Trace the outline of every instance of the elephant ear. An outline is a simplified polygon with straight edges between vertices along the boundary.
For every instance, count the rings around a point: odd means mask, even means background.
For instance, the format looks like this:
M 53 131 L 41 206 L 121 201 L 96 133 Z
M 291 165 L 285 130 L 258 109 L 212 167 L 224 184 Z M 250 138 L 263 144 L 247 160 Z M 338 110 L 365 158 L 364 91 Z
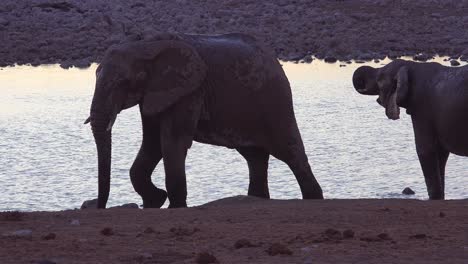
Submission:
M 399 106 L 404 106 L 408 96 L 409 91 L 408 90 L 408 69 L 405 65 L 399 69 L 397 74 L 396 77 L 397 82 L 396 95 L 396 104 Z
M 146 88 L 144 94 L 142 104 L 142 112 L 146 115 L 153 115 L 163 111 L 175 103 L 181 98 L 193 92 L 198 89 L 205 78 L 207 69 L 206 65 L 194 48 L 182 42 L 166 41 L 159 41 L 151 47 L 146 46 L 142 53 L 145 58 L 146 72 L 141 72 L 137 74 L 137 79 L 144 80 Z

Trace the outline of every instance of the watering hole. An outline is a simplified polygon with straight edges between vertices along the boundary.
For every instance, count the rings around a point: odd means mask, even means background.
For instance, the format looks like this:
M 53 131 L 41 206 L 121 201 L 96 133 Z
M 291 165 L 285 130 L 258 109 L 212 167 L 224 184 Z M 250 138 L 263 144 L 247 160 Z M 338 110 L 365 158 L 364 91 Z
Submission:
M 0 70 L 0 85 L 3 92 L 0 98 L 0 184 L 2 191 L 0 198 L 0 210 L 59 210 L 79 207 L 83 201 L 97 197 L 97 163 L 95 145 L 89 125 L 82 124 L 88 116 L 94 88 L 96 64 L 85 70 L 74 69 L 64 70 L 54 65 L 35 67 L 28 66 L 8 67 Z M 403 111 L 399 121 L 387 120 L 383 109 L 375 101 L 376 97 L 360 95 L 353 89 L 351 79 L 353 71 L 361 64 L 351 64 L 341 68 L 339 63 L 327 64 L 316 60 L 309 64 L 282 63 L 291 84 L 296 116 L 312 169 L 324 192 L 325 197 L 330 199 L 367 198 L 396 198 L 405 197 L 400 192 L 406 187 L 410 187 L 417 192 L 412 198 L 427 199 L 426 189 L 415 149 L 411 120 Z M 189 151 L 186 163 L 188 190 L 188 205 L 192 206 L 229 196 L 247 194 L 248 180 L 248 169 L 245 160 L 234 150 L 195 142 Z M 138 108 L 134 107 L 120 113 L 113 129 L 113 148 L 111 190 L 108 206 L 132 202 L 141 204 L 141 199 L 134 191 L 129 178 L 129 169 L 139 149 L 141 141 L 141 124 Z M 271 197 L 277 199 L 292 199 L 301 197 L 298 185 L 287 165 L 271 157 L 269 164 L 269 181 Z M 466 187 L 467 159 L 451 155 L 446 168 L 446 199 L 468 198 Z M 153 182 L 164 189 L 164 170 L 161 162 L 153 173 Z M 367 63 L 375 67 L 382 63 Z

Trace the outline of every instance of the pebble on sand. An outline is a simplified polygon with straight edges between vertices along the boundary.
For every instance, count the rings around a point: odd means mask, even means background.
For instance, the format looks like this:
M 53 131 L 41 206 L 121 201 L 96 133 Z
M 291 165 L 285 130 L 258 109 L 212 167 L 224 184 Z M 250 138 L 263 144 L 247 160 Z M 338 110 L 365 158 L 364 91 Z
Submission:
M 409 195 L 414 195 L 415 193 L 411 188 L 407 187 L 402 191 L 402 194 Z

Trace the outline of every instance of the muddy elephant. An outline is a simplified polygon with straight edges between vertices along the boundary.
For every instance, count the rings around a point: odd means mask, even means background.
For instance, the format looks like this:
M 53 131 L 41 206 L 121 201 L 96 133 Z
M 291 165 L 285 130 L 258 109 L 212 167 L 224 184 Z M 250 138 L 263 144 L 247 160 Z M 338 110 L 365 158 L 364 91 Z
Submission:
M 170 208 L 185 207 L 187 195 L 185 165 L 186 154 L 193 141 L 234 148 L 246 159 L 249 170 L 249 195 L 269 198 L 267 178 L 268 161 L 270 154 L 288 164 L 297 179 L 304 199 L 323 199 L 322 191 L 310 168 L 295 118 L 290 86 L 281 66 L 273 54 L 265 49 L 251 36 L 240 34 L 212 35 L 162 35 L 150 40 L 143 40 L 121 44 L 111 47 L 105 54 L 96 72 L 96 84 L 89 117 L 98 153 L 98 208 L 105 208 L 108 199 L 110 186 L 111 148 L 111 130 L 118 112 L 139 104 L 142 122 L 143 140 L 138 154 L 130 170 L 131 182 L 136 192 L 142 197 L 144 208 L 160 208 L 169 197 Z M 164 162 L 166 188 L 167 192 L 154 186 L 151 180 L 151 175 L 161 158 Z
M 419 63 L 402 60 L 396 60 L 381 68 L 374 68 L 367 66 L 362 66 L 355 71 L 353 77 L 353 85 L 358 92 L 365 95 L 378 95 L 377 102 L 385 108 L 385 112 L 388 118 L 394 120 L 399 119 L 400 107 L 406 108 L 406 112 L 411 116 L 415 138 L 417 154 L 421 165 L 430 199 L 445 199 L 445 168 L 449 153 L 468 157 L 468 66 L 455 68 L 443 66 L 437 63 Z

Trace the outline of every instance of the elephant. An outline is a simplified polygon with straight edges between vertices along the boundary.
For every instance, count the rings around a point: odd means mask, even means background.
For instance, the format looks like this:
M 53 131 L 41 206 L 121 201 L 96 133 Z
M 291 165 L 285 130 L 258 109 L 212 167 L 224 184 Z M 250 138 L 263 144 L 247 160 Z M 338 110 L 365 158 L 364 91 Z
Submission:
M 247 162 L 249 173 L 248 195 L 269 198 L 267 175 L 269 155 L 273 156 L 287 164 L 295 176 L 304 199 L 323 199 L 322 189 L 312 173 L 295 117 L 289 81 L 276 57 L 255 38 L 247 34 L 233 33 L 218 35 L 161 34 L 150 39 L 125 42 L 112 46 L 106 51 L 100 64 L 96 70 L 96 84 L 90 110 L 90 116 L 85 123 L 90 122 L 97 149 L 98 163 L 98 208 L 105 208 L 109 196 L 111 160 L 111 135 L 112 127 L 118 112 L 139 104 L 143 137 L 140 149 L 130 169 L 130 179 L 135 190 L 142 198 L 144 208 L 160 208 L 169 197 L 169 208 L 186 207 L 187 194 L 185 164 L 186 155 L 193 141 L 236 149 Z M 164 162 L 165 182 L 167 192 L 156 187 L 151 180 L 152 172 L 162 158 Z
M 462 156 L 468 156 L 468 95 L 468 66 L 455 68 L 447 67 L 435 62 L 421 63 L 398 59 L 380 68 L 375 68 L 368 66 L 361 66 L 354 73 L 352 79 L 354 87 L 360 94 L 369 95 L 378 95 L 377 103 L 385 108 L 385 112 L 388 118 L 394 120 L 399 119 L 400 107 L 405 108 L 407 113 L 411 116 L 415 140 L 416 150 L 423 173 L 429 198 L 433 200 L 443 200 L 445 196 L 445 166 L 450 153 Z

